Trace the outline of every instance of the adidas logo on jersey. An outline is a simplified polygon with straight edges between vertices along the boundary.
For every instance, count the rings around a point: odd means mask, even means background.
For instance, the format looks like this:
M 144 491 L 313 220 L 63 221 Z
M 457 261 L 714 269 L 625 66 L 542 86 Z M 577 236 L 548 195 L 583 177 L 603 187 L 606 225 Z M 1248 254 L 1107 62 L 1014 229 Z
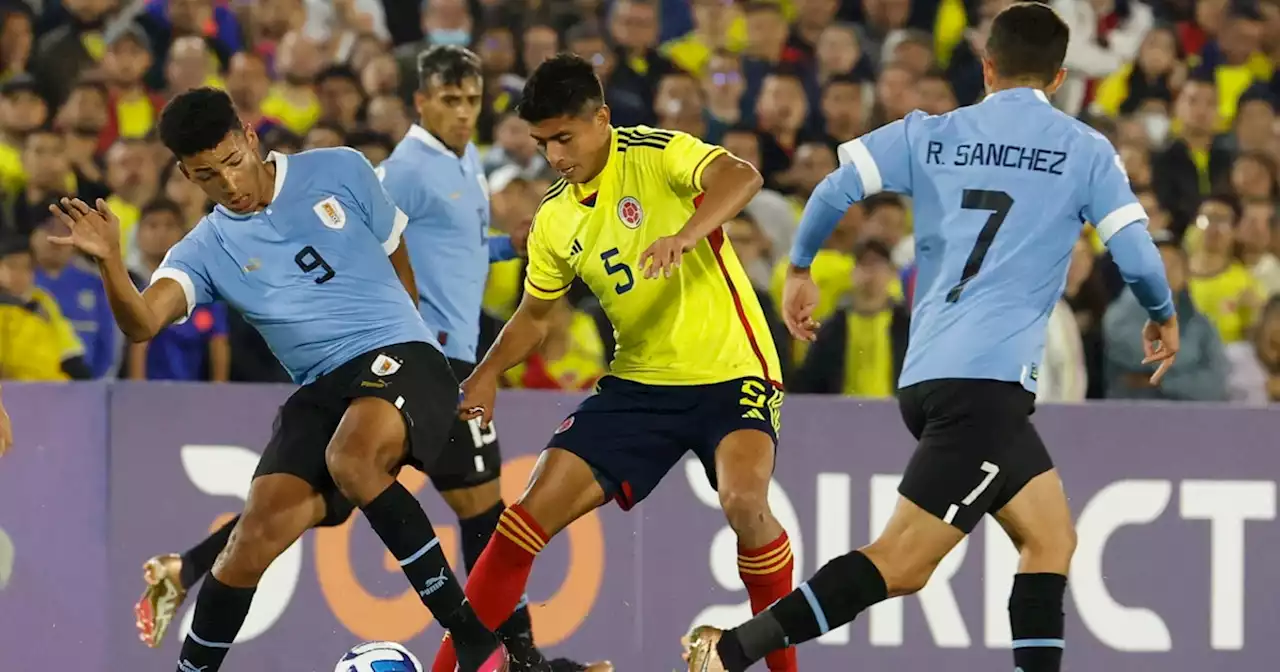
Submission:
M 582 246 L 579 241 L 575 238 L 573 241 L 570 251 L 570 257 L 582 252 Z

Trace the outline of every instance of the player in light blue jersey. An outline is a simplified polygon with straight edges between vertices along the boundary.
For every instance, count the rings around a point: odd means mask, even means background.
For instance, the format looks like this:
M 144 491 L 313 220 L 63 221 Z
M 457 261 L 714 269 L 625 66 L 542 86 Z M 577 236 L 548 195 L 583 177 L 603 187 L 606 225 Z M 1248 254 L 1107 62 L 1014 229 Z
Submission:
M 415 273 L 419 310 L 430 334 L 440 343 L 456 379 L 464 380 L 475 366 L 482 298 L 490 262 L 514 258 L 523 247 L 523 239 L 488 235 L 489 215 L 488 191 L 477 150 L 471 142 L 481 108 L 483 85 L 479 56 L 461 47 L 438 46 L 421 53 L 418 60 L 420 85 L 415 101 L 420 117 L 389 159 L 375 170 L 389 196 L 408 217 L 403 240 Z M 465 567 L 470 571 L 493 532 L 504 509 L 500 491 L 501 455 L 495 427 L 481 428 L 479 420 L 454 420 L 448 447 L 427 470 L 434 486 L 458 516 Z M 140 640 L 152 647 L 158 646 L 190 587 L 207 574 L 239 520 L 234 518 L 184 553 L 155 556 L 143 565 L 147 588 L 138 603 Z M 513 672 L 567 672 L 610 669 L 605 665 L 586 667 L 564 657 L 548 663 L 534 644 L 527 604 L 518 610 L 498 631 L 507 647 Z
M 402 567 L 416 594 L 457 640 L 465 636 L 470 650 L 462 669 L 495 672 L 508 669 L 505 649 L 477 618 L 446 561 L 429 520 L 414 497 L 394 479 L 401 466 L 429 467 L 444 447 L 457 410 L 458 387 L 445 358 L 417 312 L 415 279 L 401 237 L 408 220 L 386 194 L 369 163 L 353 149 L 332 149 L 260 158 L 257 134 L 241 121 L 226 92 L 203 87 L 179 95 L 166 106 L 159 123 L 161 139 L 178 160 L 181 171 L 219 205 L 168 253 L 145 292 L 135 290 L 119 252 L 118 222 L 101 200 L 95 209 L 75 199 L 50 209 L 71 228 L 71 236 L 57 239 L 97 259 L 114 315 L 123 332 L 134 342 L 146 341 L 170 323 L 187 318 L 196 305 L 219 299 L 238 309 L 259 332 L 300 387 L 281 408 L 251 484 L 245 510 L 199 592 L 191 628 L 180 654 L 179 672 L 217 672 L 247 615 L 257 583 L 271 562 L 311 527 L 346 520 L 355 504 Z
M 905 422 L 919 442 L 901 481 L 899 504 L 880 536 L 871 544 L 827 563 L 806 583 L 754 619 L 730 631 L 698 626 L 686 642 L 690 670 L 741 672 L 771 651 L 806 642 L 849 622 L 874 603 L 921 590 L 942 558 L 989 512 L 1002 525 L 1021 554 L 1009 604 L 1014 663 L 1019 672 L 1059 672 L 1064 646 L 1062 598 L 1076 537 L 1062 483 L 1030 419 L 1048 317 L 1063 290 L 1071 250 L 1085 222 L 1092 223 L 1150 318 L 1143 333 L 1148 363 L 1160 363 L 1150 381 L 1157 385 L 1178 350 L 1178 326 L 1161 259 L 1146 229 L 1147 216 L 1131 190 L 1117 154 L 1106 139 L 1049 105 L 1047 96 L 1061 84 L 1069 30 L 1047 5 L 1020 2 L 1000 12 L 991 25 L 983 67 L 988 96 L 983 102 L 937 117 L 917 112 L 840 147 L 841 167 L 821 184 L 808 202 L 796 240 L 784 298 L 784 319 L 795 336 L 811 341 L 817 326 L 811 317 L 819 296 L 806 268 L 850 204 L 883 190 L 913 197 L 918 271 L 906 361 L 899 383 L 899 402 Z

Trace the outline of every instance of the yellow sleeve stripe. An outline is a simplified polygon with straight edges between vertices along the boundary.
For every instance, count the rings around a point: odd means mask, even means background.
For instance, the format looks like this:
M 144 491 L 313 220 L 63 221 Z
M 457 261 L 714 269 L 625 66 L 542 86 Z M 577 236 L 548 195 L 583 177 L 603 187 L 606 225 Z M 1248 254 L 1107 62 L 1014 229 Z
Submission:
M 546 203 L 550 200 L 558 196 L 565 191 L 568 185 L 564 178 L 560 178 L 550 186 L 540 202 L 539 207 Z
M 540 287 L 526 276 L 525 287 L 527 292 L 536 298 L 544 300 L 554 300 L 566 294 L 572 285 L 572 281 L 557 289 L 548 289 Z
M 703 191 L 702 179 L 702 175 L 706 168 L 713 160 L 721 155 L 728 153 L 724 148 L 717 146 L 707 153 L 698 163 L 695 167 L 692 173 L 692 184 L 695 190 L 699 192 Z

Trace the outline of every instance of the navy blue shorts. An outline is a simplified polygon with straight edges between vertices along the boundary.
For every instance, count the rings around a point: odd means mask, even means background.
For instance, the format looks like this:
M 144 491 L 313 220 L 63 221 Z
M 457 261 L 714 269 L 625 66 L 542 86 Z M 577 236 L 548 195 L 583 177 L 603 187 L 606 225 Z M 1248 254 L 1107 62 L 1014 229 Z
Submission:
M 607 497 L 615 500 L 627 511 L 648 496 L 671 468 L 690 450 L 699 457 L 711 485 L 716 488 L 715 451 L 723 438 L 736 430 L 755 429 L 768 434 L 776 446 L 783 392 L 760 378 L 749 377 L 708 385 L 674 386 L 648 385 L 606 375 L 598 384 L 596 393 L 587 399 L 561 424 L 547 445 L 574 453 L 591 466 Z

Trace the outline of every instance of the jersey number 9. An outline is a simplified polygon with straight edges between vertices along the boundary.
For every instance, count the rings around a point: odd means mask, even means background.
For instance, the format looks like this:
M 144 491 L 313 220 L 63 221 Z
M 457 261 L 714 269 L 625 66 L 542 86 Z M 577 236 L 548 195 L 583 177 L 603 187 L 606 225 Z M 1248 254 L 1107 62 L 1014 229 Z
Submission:
M 309 273 L 317 269 L 323 269 L 323 274 L 313 280 L 317 284 L 322 284 L 332 279 L 337 274 L 334 270 L 314 248 L 308 245 L 298 252 L 295 257 L 295 261 L 299 268 L 305 273 Z
M 630 290 L 634 285 L 634 278 L 633 273 L 629 266 L 623 262 L 615 263 L 610 260 L 621 253 L 617 248 L 613 248 L 601 254 L 601 260 L 603 261 L 606 272 L 610 275 L 621 273 L 625 275 L 625 282 L 620 282 L 614 286 L 616 293 L 620 295 Z

